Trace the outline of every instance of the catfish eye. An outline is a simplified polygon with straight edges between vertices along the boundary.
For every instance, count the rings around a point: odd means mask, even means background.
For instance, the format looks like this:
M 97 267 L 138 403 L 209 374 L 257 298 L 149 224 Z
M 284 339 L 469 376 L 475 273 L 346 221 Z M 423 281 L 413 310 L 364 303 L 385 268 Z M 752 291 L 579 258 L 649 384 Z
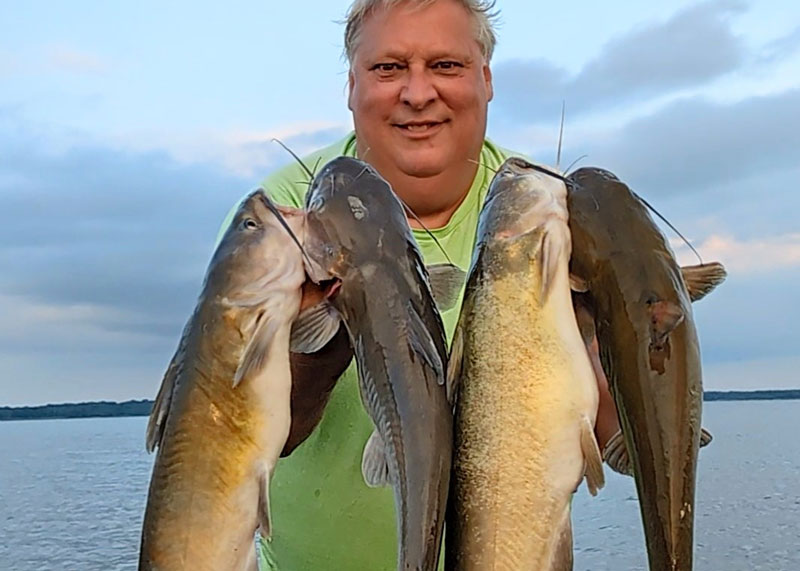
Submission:
M 258 223 L 254 219 L 250 218 L 246 218 L 241 221 L 240 227 L 244 230 L 253 230 L 258 228 Z

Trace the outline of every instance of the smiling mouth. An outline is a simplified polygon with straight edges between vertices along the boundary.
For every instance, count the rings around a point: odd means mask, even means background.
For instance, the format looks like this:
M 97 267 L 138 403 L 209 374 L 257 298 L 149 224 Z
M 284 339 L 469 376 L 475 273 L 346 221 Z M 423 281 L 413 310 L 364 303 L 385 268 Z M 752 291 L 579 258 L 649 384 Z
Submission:
M 400 128 L 400 129 L 410 133 L 423 133 L 427 131 L 442 125 L 448 121 L 439 121 L 435 122 L 433 121 L 431 122 L 419 122 L 400 124 L 394 124 L 394 126 Z

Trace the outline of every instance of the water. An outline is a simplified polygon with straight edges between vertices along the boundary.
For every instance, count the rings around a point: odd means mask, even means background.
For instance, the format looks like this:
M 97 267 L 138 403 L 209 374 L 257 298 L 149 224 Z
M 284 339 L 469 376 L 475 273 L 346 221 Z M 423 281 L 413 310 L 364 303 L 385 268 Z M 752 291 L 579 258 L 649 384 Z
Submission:
M 59 570 L 136 570 L 140 529 L 152 461 L 144 451 L 145 418 L 0 422 L 0 571 Z M 700 571 L 800 571 L 800 422 L 800 401 L 706 402 L 704 424 L 715 436 L 713 444 L 702 450 L 696 511 L 696 569 Z M 582 488 L 574 504 L 576 570 L 589 571 L 646 569 L 644 542 L 633 480 L 607 472 L 607 487 L 594 499 Z

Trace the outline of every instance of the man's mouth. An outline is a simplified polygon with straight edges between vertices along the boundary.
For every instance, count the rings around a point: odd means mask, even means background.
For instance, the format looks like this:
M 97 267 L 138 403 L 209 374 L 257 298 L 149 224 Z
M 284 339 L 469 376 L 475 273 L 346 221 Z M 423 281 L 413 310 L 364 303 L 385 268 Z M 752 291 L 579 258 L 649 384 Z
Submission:
M 424 133 L 442 125 L 448 121 L 413 121 L 415 122 L 399 123 L 393 125 L 409 133 Z

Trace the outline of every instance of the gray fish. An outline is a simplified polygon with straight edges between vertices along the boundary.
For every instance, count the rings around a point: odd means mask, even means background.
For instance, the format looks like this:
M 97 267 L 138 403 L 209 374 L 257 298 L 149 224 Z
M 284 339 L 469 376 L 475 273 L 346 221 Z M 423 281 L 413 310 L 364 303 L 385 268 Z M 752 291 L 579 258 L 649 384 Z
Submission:
M 593 431 L 599 398 L 597 383 L 575 317 L 571 299 L 568 269 L 570 251 L 565 184 L 519 158 L 511 158 L 499 169 L 492 182 L 480 216 L 478 234 L 464 300 L 451 351 L 448 384 L 456 395 L 454 467 L 447 519 L 446 564 L 447 571 L 566 571 L 573 564 L 570 504 L 573 493 L 584 477 L 592 495 L 604 484 L 602 462 Z
M 691 300 L 701 298 L 725 278 L 720 264 L 689 267 L 682 272 L 664 236 L 651 218 L 643 202 L 613 174 L 597 168 L 582 168 L 569 176 L 571 188 L 568 199 L 573 247 L 571 267 L 577 289 L 586 290 L 587 304 L 594 314 L 602 364 L 615 400 L 625 440 L 624 448 L 617 443 L 609 455 L 623 470 L 632 468 L 636 482 L 651 571 L 687 571 L 692 569 L 697 454 L 701 441 L 702 379 L 699 343 L 692 313 Z
M 245 198 L 211 260 L 196 308 L 186 325 L 177 350 L 164 376 L 147 428 L 147 450 L 158 448 L 144 517 L 139 564 L 140 571 L 236 571 L 256 569 L 254 535 L 258 528 L 263 536 L 270 535 L 269 479 L 289 433 L 291 380 L 289 354 L 290 329 L 299 310 L 305 273 L 301 253 L 275 215 L 275 208 L 260 189 Z M 295 235 L 303 237 L 303 213 L 282 208 Z
M 452 409 L 446 397 L 445 382 L 447 355 L 445 333 L 429 284 L 429 276 L 407 221 L 404 208 L 388 184 L 370 165 L 352 158 L 340 157 L 328 163 L 315 177 L 307 197 L 307 230 L 305 245 L 309 257 L 308 274 L 316 282 L 335 279 L 342 285 L 330 302 L 346 324 L 357 363 L 362 401 L 376 428 L 363 450 L 362 472 L 368 486 L 393 485 L 398 535 L 398 570 L 435 571 L 440 553 L 451 465 L 452 443 Z

